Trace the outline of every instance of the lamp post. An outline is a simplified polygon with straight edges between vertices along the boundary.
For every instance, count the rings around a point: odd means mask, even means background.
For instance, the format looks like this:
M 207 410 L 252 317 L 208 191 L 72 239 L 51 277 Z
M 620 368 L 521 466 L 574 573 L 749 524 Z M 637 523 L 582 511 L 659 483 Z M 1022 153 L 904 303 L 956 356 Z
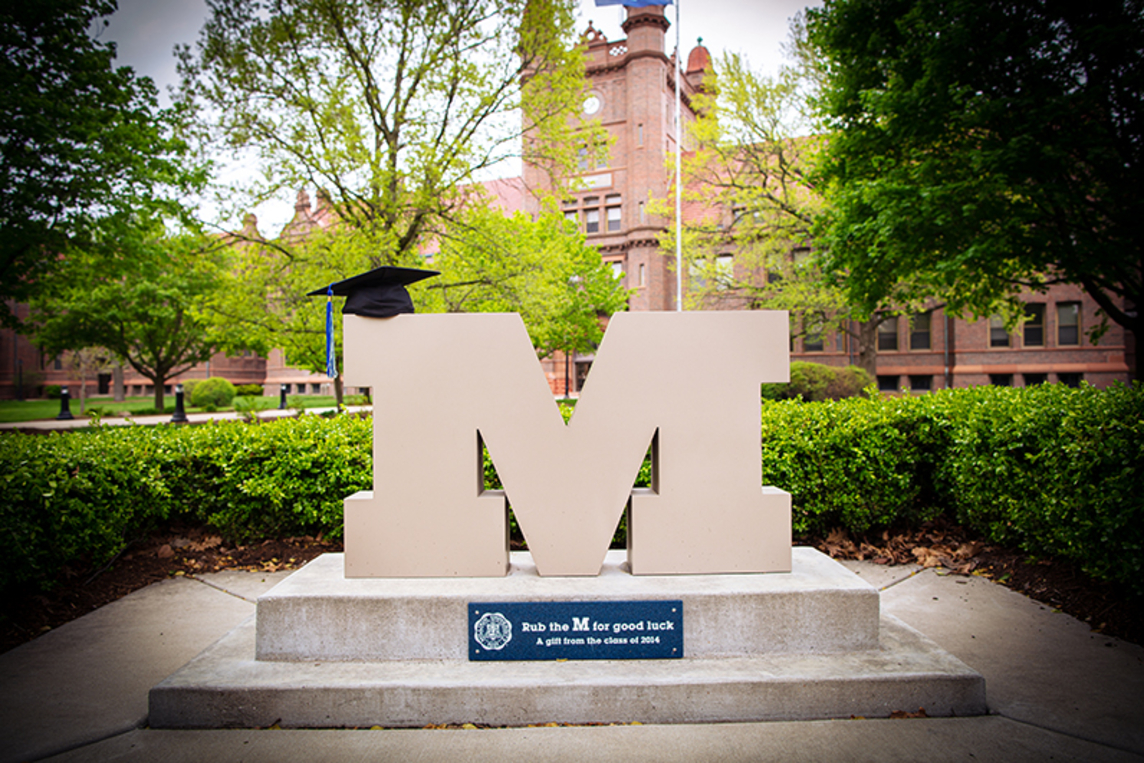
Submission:
M 285 410 L 287 406 L 287 394 L 289 389 L 289 385 L 285 384 L 280 384 L 280 395 L 279 410 Z
M 182 384 L 177 384 L 175 388 L 175 395 L 176 401 L 174 414 L 171 419 L 171 423 L 186 423 L 188 420 L 185 412 L 184 403 L 184 388 Z
M 60 396 L 61 406 L 60 411 L 56 418 L 58 420 L 73 420 L 74 416 L 70 411 L 70 398 L 69 391 L 67 386 L 62 386 Z

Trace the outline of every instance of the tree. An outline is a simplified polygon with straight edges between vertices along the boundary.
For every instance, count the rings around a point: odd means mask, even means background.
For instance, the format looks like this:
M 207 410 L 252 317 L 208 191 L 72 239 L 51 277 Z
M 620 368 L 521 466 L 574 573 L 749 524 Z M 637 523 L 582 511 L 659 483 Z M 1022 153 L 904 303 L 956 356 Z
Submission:
M 1108 317 L 1139 338 L 1144 262 L 1144 202 L 1139 192 L 1142 182 L 1144 83 L 1144 6 L 1137 0 L 1095 0 L 1089 3 L 949 0 L 834 0 L 808 12 L 809 39 L 824 61 L 827 79 L 818 104 L 835 133 L 828 146 L 821 178 L 828 188 L 829 213 L 821 229 L 828 249 L 828 266 L 838 274 L 850 298 L 867 311 L 887 302 L 910 303 L 931 296 L 947 300 L 950 313 L 1019 315 L 1018 293 L 1060 282 L 1080 284 Z
M 173 113 L 158 110 L 154 84 L 125 67 L 114 68 L 115 47 L 90 37 L 89 30 L 116 9 L 115 0 L 40 0 L 30 3 L 5 4 L 0 13 L 0 123 L 0 325 L 16 326 L 7 300 L 25 301 L 46 283 L 60 264 L 63 250 L 102 235 L 97 229 L 107 218 L 169 203 L 176 193 L 194 187 L 203 181 L 203 173 L 185 160 L 185 144 L 171 135 Z
M 464 203 L 461 187 L 472 184 L 482 172 L 521 152 L 522 137 L 527 130 L 532 161 L 551 160 L 558 167 L 572 167 L 578 96 L 584 88 L 582 53 L 572 42 L 572 16 L 568 0 L 217 0 L 194 55 L 188 48 L 181 51 L 182 100 L 208 138 L 233 149 L 254 152 L 267 180 L 241 202 L 245 203 L 309 184 L 325 188 L 346 233 L 364 232 L 377 248 L 369 265 L 411 264 L 420 246 Z
M 818 78 L 814 60 L 806 55 L 800 20 L 796 18 L 792 31 L 793 65 L 783 67 L 775 78 L 757 74 L 738 53 L 721 56 L 696 103 L 699 114 L 692 133 L 699 147 L 684 163 L 685 195 L 700 214 L 685 223 L 683 250 L 689 272 L 688 301 L 692 307 L 789 310 L 792 336 L 819 337 L 831 329 L 852 334 L 858 339 L 860 364 L 874 374 L 877 324 L 896 313 L 884 305 L 858 325 L 842 290 L 832 284 L 821 266 L 826 253 L 812 233 L 825 205 L 814 170 L 829 137 L 807 134 L 812 126 L 804 105 Z M 662 235 L 664 246 L 674 247 L 674 226 Z
M 37 340 L 48 354 L 99 346 L 126 362 L 154 385 L 155 409 L 164 409 L 164 386 L 168 380 L 210 357 L 221 344 L 198 314 L 202 303 L 218 283 L 219 260 L 214 250 L 219 245 L 188 233 L 169 235 L 160 220 L 136 221 L 132 227 L 119 227 L 110 240 L 98 241 L 98 247 L 66 251 L 57 278 L 31 302 L 32 312 L 29 321 Z
M 604 327 L 602 319 L 625 309 L 629 294 L 596 250 L 585 242 L 584 235 L 555 208 L 545 210 L 535 221 L 521 211 L 508 218 L 499 210 L 487 205 L 473 205 L 448 232 L 432 265 L 443 273 L 439 278 L 425 283 L 425 309 L 446 312 L 520 312 L 539 356 L 546 357 L 556 352 L 590 352 L 602 339 Z
M 267 179 L 251 193 L 235 195 L 245 204 L 301 185 L 318 185 L 328 225 L 268 242 L 252 235 L 249 247 L 235 246 L 237 282 L 212 304 L 212 313 L 248 346 L 283 347 L 291 364 L 324 371 L 324 315 L 307 290 L 383 265 L 419 266 L 422 247 L 447 235 L 467 235 L 463 219 L 480 202 L 478 178 L 506 158 L 527 151 L 527 160 L 547 165 L 557 179 L 575 163 L 574 146 L 602 130 L 582 127 L 577 114 L 584 83 L 583 54 L 573 42 L 571 4 L 566 0 L 218 0 L 196 49 L 181 51 L 182 102 L 206 137 L 236 150 L 254 152 Z

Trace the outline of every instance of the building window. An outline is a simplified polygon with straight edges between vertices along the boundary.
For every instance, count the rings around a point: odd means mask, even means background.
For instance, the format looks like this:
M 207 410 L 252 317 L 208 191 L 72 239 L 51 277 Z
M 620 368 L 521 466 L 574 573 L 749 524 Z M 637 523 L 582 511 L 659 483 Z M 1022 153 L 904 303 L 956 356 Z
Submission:
M 585 232 L 590 234 L 599 232 L 600 228 L 600 215 L 598 209 L 585 209 Z
M 607 231 L 614 232 L 621 230 L 621 208 L 617 206 L 606 208 Z
M 610 264 L 613 278 L 618 280 L 623 278 L 624 273 L 622 261 L 611 261 Z
M 909 375 L 910 389 L 913 391 L 918 392 L 931 391 L 932 385 L 933 375 Z
M 639 221 L 641 225 L 646 223 L 645 202 L 641 201 L 638 204 Z
M 1023 326 L 1023 346 L 1044 346 L 1044 330 L 1045 304 L 1032 303 L 1025 306 L 1025 322 Z
M 1065 386 L 1074 388 L 1079 387 L 1083 377 L 1083 373 L 1058 373 L 1057 376 L 1058 382 L 1065 385 Z
M 890 392 L 897 391 L 898 387 L 899 376 L 893 375 L 877 375 L 877 383 L 879 391 Z
M 310 388 L 312 394 L 317 395 L 321 393 L 321 383 L 311 383 Z
M 644 140 L 644 125 L 641 123 L 637 125 L 637 146 L 643 146 Z
M 53 370 L 58 371 L 63 370 L 62 360 L 60 356 L 56 356 L 53 360 Z
M 1001 317 L 997 316 L 990 317 L 990 347 L 1010 347 L 1010 336 Z
M 732 254 L 727 253 L 717 255 L 715 263 L 716 276 L 718 280 L 719 288 L 728 288 L 733 280 L 734 272 L 734 259 Z
M 646 285 L 646 269 L 645 264 L 641 263 L 638 270 L 638 286 L 642 287 Z
M 578 217 L 578 213 L 574 210 L 569 211 L 565 211 L 564 216 L 565 220 L 577 225 Z
M 877 332 L 877 349 L 880 351 L 896 351 L 898 348 L 898 318 L 895 316 L 884 320 L 878 325 Z
M 579 171 L 584 172 L 589 169 L 589 160 L 587 147 L 580 147 L 577 152 L 578 162 L 578 167 Z
M 810 325 L 804 324 L 804 329 L 803 348 L 804 352 L 824 352 L 823 326 L 819 325 Z
M 1072 345 L 1079 345 L 1080 327 L 1080 302 L 1067 302 L 1057 304 L 1058 344 L 1063 346 Z
M 1048 378 L 1047 373 L 1023 373 L 1024 386 L 1028 387 L 1046 383 Z
M 994 386 L 1008 387 L 1012 385 L 1012 381 L 1013 379 L 1012 374 L 989 374 L 990 384 Z
M 927 312 L 915 315 L 911 317 L 910 350 L 927 350 L 931 348 L 931 314 Z

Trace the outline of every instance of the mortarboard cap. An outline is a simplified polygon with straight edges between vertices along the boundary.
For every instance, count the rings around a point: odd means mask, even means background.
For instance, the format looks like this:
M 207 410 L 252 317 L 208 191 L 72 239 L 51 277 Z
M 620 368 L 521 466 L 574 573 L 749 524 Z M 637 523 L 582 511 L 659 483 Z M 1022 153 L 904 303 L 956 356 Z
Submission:
M 402 313 L 414 313 L 414 306 L 405 286 L 435 275 L 440 275 L 438 271 L 388 266 L 383 266 L 311 292 L 306 296 L 326 295 L 331 288 L 334 295 L 347 297 L 342 314 L 354 314 L 369 317 L 389 317 Z

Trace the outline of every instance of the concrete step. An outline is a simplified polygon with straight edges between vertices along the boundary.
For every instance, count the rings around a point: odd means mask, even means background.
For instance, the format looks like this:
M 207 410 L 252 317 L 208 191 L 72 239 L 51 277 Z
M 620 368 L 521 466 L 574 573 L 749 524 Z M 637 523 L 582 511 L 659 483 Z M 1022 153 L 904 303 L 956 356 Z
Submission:
M 878 647 L 879 601 L 878 591 L 834 560 L 811 548 L 795 547 L 791 573 L 653 576 L 632 576 L 627 570 L 624 551 L 608 551 L 599 577 L 539 577 L 528 552 L 513 552 L 509 575 L 499 578 L 457 578 L 345 579 L 342 554 L 323 555 L 258 599 L 256 653 L 259 660 L 458 660 L 468 660 L 468 602 L 541 602 L 683 600 L 684 653 L 687 658 L 740 657 L 780 653 L 833 653 Z
M 986 712 L 983 677 L 893 617 L 883 617 L 878 648 L 831 654 L 776 654 L 753 657 L 668 660 L 607 660 L 479 663 L 453 660 L 366 662 L 275 662 L 254 660 L 255 626 L 253 617 L 150 691 L 151 728 L 300 727 L 421 727 L 431 723 L 468 723 L 510 726 L 547 723 L 677 723 L 877 717 L 924 708 L 929 716 L 971 716 Z

